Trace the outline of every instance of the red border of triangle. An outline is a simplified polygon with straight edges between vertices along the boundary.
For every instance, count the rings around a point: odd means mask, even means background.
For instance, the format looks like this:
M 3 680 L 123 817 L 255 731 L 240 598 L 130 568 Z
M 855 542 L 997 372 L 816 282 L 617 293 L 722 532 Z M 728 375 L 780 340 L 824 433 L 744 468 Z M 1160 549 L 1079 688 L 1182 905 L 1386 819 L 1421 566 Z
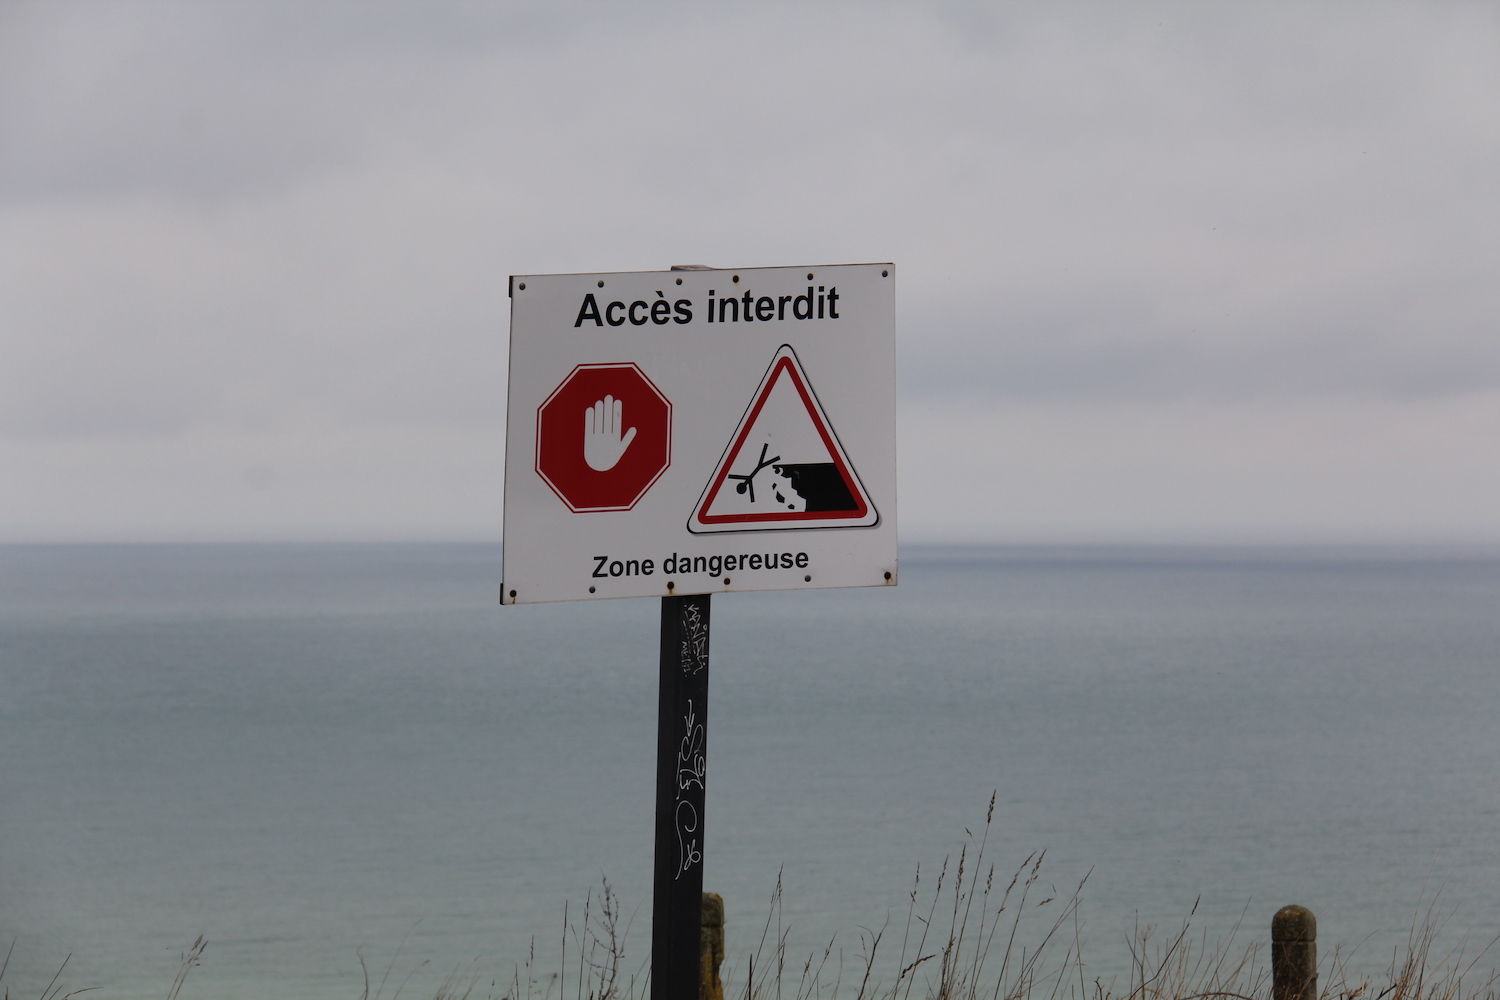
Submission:
M 773 521 L 841 520 L 865 517 L 869 511 L 868 501 L 861 486 L 849 470 L 820 410 L 812 397 L 792 356 L 783 354 L 775 361 L 759 395 L 744 421 L 728 456 L 723 462 L 710 488 L 694 515 L 696 523 L 707 525 L 768 522 Z M 760 412 L 783 371 L 789 374 L 838 471 L 858 506 L 851 510 L 823 511 L 787 511 L 770 513 L 707 515 L 753 427 Z

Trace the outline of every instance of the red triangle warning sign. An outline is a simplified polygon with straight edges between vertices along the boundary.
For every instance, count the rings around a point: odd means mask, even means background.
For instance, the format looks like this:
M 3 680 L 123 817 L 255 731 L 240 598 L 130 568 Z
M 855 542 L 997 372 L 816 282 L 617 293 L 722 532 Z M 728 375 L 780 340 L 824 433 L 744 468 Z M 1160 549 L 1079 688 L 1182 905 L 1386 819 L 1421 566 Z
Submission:
M 880 518 L 848 459 L 791 346 L 783 345 L 777 352 L 686 526 L 693 533 L 871 526 Z

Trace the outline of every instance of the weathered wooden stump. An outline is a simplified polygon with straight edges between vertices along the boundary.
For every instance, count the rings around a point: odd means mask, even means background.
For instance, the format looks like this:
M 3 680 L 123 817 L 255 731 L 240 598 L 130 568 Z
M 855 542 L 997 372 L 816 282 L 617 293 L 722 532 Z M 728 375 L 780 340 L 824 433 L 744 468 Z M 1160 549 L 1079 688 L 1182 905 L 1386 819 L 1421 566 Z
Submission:
M 723 985 L 720 978 L 720 967 L 724 959 L 724 905 L 722 897 L 718 894 L 704 892 L 702 896 L 701 942 L 700 951 L 700 1000 L 724 1000 Z
M 1316 947 L 1317 925 L 1313 913 L 1305 907 L 1291 904 L 1278 911 L 1272 920 L 1272 942 L 1273 1000 L 1317 1000 L 1317 951 Z

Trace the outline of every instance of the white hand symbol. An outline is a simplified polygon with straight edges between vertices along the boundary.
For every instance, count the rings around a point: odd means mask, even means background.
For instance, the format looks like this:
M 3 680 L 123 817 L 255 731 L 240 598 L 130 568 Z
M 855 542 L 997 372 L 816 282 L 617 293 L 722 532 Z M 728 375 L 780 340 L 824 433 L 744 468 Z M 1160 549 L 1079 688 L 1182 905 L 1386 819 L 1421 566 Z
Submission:
M 584 433 L 584 455 L 587 465 L 593 470 L 602 472 L 613 468 L 619 461 L 635 437 L 638 430 L 633 427 L 621 434 L 622 422 L 622 402 L 607 394 L 603 399 L 586 409 Z

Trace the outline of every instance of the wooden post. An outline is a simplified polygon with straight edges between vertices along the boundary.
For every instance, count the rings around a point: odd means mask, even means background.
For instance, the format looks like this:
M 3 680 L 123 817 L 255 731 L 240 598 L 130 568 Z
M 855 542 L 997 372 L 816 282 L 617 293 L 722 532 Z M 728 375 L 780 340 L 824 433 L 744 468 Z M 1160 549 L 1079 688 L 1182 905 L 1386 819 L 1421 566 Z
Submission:
M 709 594 L 662 598 L 652 942 L 651 1000 L 699 1000 L 703 924 L 702 870 L 704 851 L 704 815 L 710 603 Z
M 724 904 L 721 896 L 714 893 L 703 893 L 700 956 L 700 1000 L 724 1000 L 723 986 L 720 977 L 720 967 L 724 958 Z
M 1317 925 L 1313 913 L 1305 907 L 1291 904 L 1278 911 L 1272 920 L 1272 942 L 1273 1000 L 1317 1000 L 1317 951 L 1316 947 Z

